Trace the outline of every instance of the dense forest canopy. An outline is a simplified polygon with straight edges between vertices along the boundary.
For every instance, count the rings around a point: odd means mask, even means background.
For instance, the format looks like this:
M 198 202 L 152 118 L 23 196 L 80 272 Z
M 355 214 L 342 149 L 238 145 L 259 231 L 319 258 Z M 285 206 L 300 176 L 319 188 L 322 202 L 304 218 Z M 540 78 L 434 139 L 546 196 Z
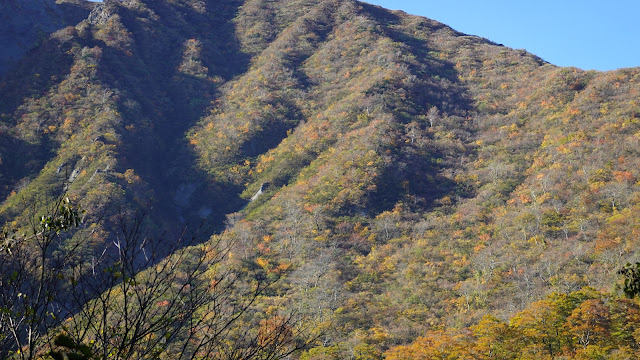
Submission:
M 130 0 L 90 3 L 79 0 L 57 0 L 48 22 L 64 9 L 75 10 L 48 33 L 1 76 L 0 89 L 0 218 L 5 225 L 4 239 L 30 239 L 28 226 L 61 194 L 82 211 L 82 223 L 52 235 L 56 245 L 45 256 L 69 252 L 82 261 L 122 252 L 122 227 L 143 208 L 147 215 L 139 223 L 142 244 L 157 249 L 151 262 L 144 252 L 129 256 L 140 290 L 161 278 L 178 286 L 194 265 L 212 278 L 232 273 L 227 305 L 254 296 L 224 341 L 244 341 L 243 350 L 282 344 L 268 356 L 307 359 L 453 358 L 638 357 L 638 302 L 622 298 L 620 268 L 637 260 L 640 202 L 640 68 L 601 72 L 554 66 L 523 50 L 516 50 L 456 31 L 436 21 L 351 0 Z M 92 292 L 85 309 L 107 293 L 124 302 L 127 282 L 117 275 Z M 68 349 L 99 351 L 91 331 L 80 334 L 67 327 Z M 234 353 L 229 347 L 210 347 L 219 358 L 259 358 L 258 352 Z M 217 288 L 211 280 L 193 313 L 211 306 Z M 167 338 L 163 356 L 174 356 L 186 333 Z M 158 356 L 155 350 L 136 343 L 126 350 L 141 357 Z M 188 246 L 176 245 L 186 231 L 198 228 L 198 238 Z M 1 342 L 11 338 L 0 314 Z M 34 356 L 50 350 L 42 343 L 32 349 Z M 14 0 L 11 10 L 22 11 L 26 2 Z M 21 350 L 8 342 L 0 354 Z M 64 329 L 52 320 L 49 336 Z M 82 305 L 65 317 L 77 320 Z M 88 276 L 90 267 L 80 268 L 78 277 Z M 111 256 L 111 265 L 123 263 Z M 10 264 L 5 251 L 2 264 Z

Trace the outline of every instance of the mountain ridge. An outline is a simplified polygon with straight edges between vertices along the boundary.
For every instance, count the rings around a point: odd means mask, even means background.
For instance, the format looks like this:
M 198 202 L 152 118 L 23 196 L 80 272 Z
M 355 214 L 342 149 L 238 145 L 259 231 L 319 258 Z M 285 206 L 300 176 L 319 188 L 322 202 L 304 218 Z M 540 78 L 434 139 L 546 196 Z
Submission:
M 301 314 L 334 322 L 331 345 L 368 347 L 374 359 L 395 345 L 408 343 L 433 328 L 470 326 L 489 313 L 505 320 L 552 292 L 571 293 L 588 286 L 611 292 L 617 280 L 616 269 L 635 258 L 638 205 L 638 155 L 640 68 L 603 72 L 557 67 L 533 55 L 456 31 L 436 21 L 351 0 L 247 1 L 129 1 L 99 3 L 79 24 L 56 31 L 17 65 L 0 86 L 2 123 L 0 135 L 0 194 L 7 197 L 0 207 L 0 215 L 6 223 L 30 216 L 29 203 L 64 190 L 87 211 L 87 220 L 104 219 L 93 230 L 95 251 L 110 246 L 113 211 L 154 208 L 148 225 L 153 233 L 173 232 L 204 219 L 211 225 L 212 243 L 238 241 L 234 255 L 269 270 L 291 268 L 284 282 L 264 303 L 276 302 Z M 254 201 L 248 201 L 265 184 L 262 194 Z

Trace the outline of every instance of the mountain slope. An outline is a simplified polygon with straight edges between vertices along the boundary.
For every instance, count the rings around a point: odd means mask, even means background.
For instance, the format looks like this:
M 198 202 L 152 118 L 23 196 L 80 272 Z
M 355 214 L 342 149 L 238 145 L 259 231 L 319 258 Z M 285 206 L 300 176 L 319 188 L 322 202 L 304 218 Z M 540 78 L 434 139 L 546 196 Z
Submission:
M 93 3 L 69 0 L 57 2 L 50 0 L 29 1 L 15 0 L 7 0 L 0 3 L 0 44 L 3 50 L 0 56 L 0 75 L 4 74 L 30 50 L 51 33 L 68 25 L 74 25 L 87 16 Z
M 26 215 L 38 197 L 65 189 L 87 210 L 88 219 L 104 219 L 99 230 L 91 229 L 97 251 L 109 243 L 110 215 L 120 209 L 153 208 L 150 226 L 155 232 L 172 231 L 207 218 L 216 231 L 212 241 L 236 241 L 235 255 L 269 270 L 291 268 L 288 276 L 264 304 L 273 303 L 334 324 L 327 344 L 338 346 L 341 356 L 356 349 L 377 358 L 388 347 L 409 342 L 430 328 L 468 326 L 489 313 L 505 319 L 553 291 L 569 293 L 587 286 L 609 291 L 616 282 L 615 270 L 635 257 L 638 210 L 638 155 L 640 70 L 636 68 L 604 73 L 552 66 L 534 55 L 457 32 L 438 22 L 350 0 L 147 1 L 133 0 L 100 4 L 78 25 L 57 31 L 5 77 L 2 92 L 0 142 L 1 215 L 6 222 Z
M 193 167 L 181 133 L 187 130 L 215 95 L 217 84 L 234 73 L 225 60 L 233 59 L 234 66 L 242 66 L 242 55 L 236 55 L 225 39 L 233 36 L 222 31 L 233 14 L 234 5 L 213 3 L 209 13 L 183 4 L 154 3 L 149 8 L 141 3 L 129 2 L 125 4 L 110 2 L 96 6 L 88 18 L 76 26 L 60 30 L 33 55 L 37 63 L 7 76 L 7 84 L 23 82 L 25 78 L 45 78 L 40 91 L 29 97 L 37 87 L 29 86 L 22 95 L 9 85 L 4 89 L 8 100 L 5 106 L 8 141 L 19 142 L 39 153 L 27 156 L 40 161 L 33 166 L 15 171 L 11 167 L 2 173 L 10 176 L 5 185 L 5 196 L 17 190 L 14 186 L 29 182 L 15 200 L 31 199 L 38 194 L 47 195 L 40 186 L 57 184 L 58 189 L 64 180 L 73 180 L 70 191 L 85 200 L 85 207 L 93 217 L 100 213 L 99 205 L 137 203 L 141 206 L 157 206 L 158 224 L 168 221 L 167 229 L 177 228 L 182 220 L 200 212 L 222 215 L 230 211 L 204 208 L 205 204 L 216 198 L 228 199 L 223 189 L 214 193 Z M 194 52 L 204 52 L 211 76 L 192 73 L 188 66 Z M 194 48 L 196 32 L 211 36 Z M 5 207 L 7 212 L 21 212 L 10 199 Z M 209 24 L 209 34 L 205 26 L 195 30 L 190 23 Z M 56 64 L 55 73 L 43 72 L 51 63 Z M 189 204 L 193 198 L 199 199 L 201 205 Z M 42 170 L 45 162 L 51 163 Z

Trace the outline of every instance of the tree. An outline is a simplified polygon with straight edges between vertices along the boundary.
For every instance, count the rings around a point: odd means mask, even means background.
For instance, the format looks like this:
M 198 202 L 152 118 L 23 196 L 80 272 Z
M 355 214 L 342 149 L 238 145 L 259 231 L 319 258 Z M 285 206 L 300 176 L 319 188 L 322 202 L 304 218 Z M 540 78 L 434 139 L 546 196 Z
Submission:
M 566 341 L 566 335 L 564 334 L 563 327 L 565 319 L 561 310 L 558 306 L 558 302 L 551 299 L 546 299 L 534 302 L 530 306 L 510 319 L 510 324 L 514 329 L 522 334 L 522 338 L 521 342 L 527 345 L 523 346 L 528 352 L 539 353 L 547 353 L 550 357 L 557 356 Z
M 636 295 L 640 294 L 640 262 L 637 262 L 634 264 L 627 263 L 625 266 L 617 272 L 625 277 L 623 290 L 626 296 L 633 299 Z
M 80 224 L 80 210 L 71 204 L 67 197 L 62 196 L 56 199 L 45 215 L 30 219 L 23 230 L 13 226 L 5 225 L 0 236 L 0 358 L 5 358 L 14 353 L 21 359 L 33 359 L 41 343 L 51 343 L 49 331 L 59 323 L 59 317 L 65 272 L 70 264 L 74 260 L 73 255 L 77 248 L 73 245 L 69 251 L 63 248 L 64 239 L 61 234 Z
M 492 358 L 507 359 L 516 359 L 520 351 L 518 334 L 514 329 L 504 322 L 492 316 L 488 315 L 471 328 L 476 339 L 475 344 L 479 357 L 490 359 Z
M 392 348 L 385 353 L 385 358 L 390 360 L 411 359 L 477 359 L 478 355 L 468 330 L 457 333 L 450 331 L 436 330 L 428 331 L 426 335 L 417 339 L 414 343 L 404 346 L 397 346 Z
M 609 345 L 610 339 L 610 315 L 607 307 L 601 299 L 590 299 L 583 302 L 580 306 L 573 310 L 571 315 L 567 319 L 567 323 L 570 331 L 578 343 L 586 347 L 590 345 Z
M 436 122 L 440 117 L 440 113 L 437 107 L 433 106 L 431 107 L 430 107 L 426 115 L 427 119 L 429 122 L 430 127 L 433 127 L 435 121 Z
M 8 230 L 3 231 L 0 282 L 0 320 L 2 347 L 0 357 L 16 356 L 21 359 L 33 359 L 47 353 L 54 358 L 71 354 L 84 358 L 117 359 L 135 358 L 142 359 L 166 356 L 177 359 L 211 358 L 216 359 L 277 359 L 285 357 L 313 341 L 312 330 L 306 323 L 306 318 L 291 314 L 271 313 L 267 316 L 255 303 L 278 279 L 265 273 L 249 260 L 229 261 L 234 244 L 222 236 L 215 236 L 208 242 L 198 244 L 199 230 L 187 237 L 185 230 L 174 242 L 153 240 L 144 231 L 145 213 L 141 211 L 133 213 L 121 212 L 117 217 L 118 232 L 112 234 L 112 244 L 87 257 L 82 240 L 69 247 L 64 231 L 79 224 L 79 210 L 69 204 L 68 198 L 61 198 L 51 215 L 45 215 L 29 236 Z

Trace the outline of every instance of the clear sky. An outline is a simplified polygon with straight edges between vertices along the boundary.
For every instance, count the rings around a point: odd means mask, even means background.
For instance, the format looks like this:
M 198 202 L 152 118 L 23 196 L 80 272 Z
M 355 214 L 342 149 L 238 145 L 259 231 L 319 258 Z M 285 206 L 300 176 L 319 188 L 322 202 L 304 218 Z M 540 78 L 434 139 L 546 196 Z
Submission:
M 402 10 L 411 14 L 424 16 L 444 23 L 463 33 L 480 36 L 509 47 L 526 50 L 554 64 L 561 66 L 574 66 L 584 69 L 611 70 L 623 67 L 640 66 L 640 0 L 539 0 L 535 1 L 519 0 L 364 0 L 369 3 L 379 5 L 389 9 Z

